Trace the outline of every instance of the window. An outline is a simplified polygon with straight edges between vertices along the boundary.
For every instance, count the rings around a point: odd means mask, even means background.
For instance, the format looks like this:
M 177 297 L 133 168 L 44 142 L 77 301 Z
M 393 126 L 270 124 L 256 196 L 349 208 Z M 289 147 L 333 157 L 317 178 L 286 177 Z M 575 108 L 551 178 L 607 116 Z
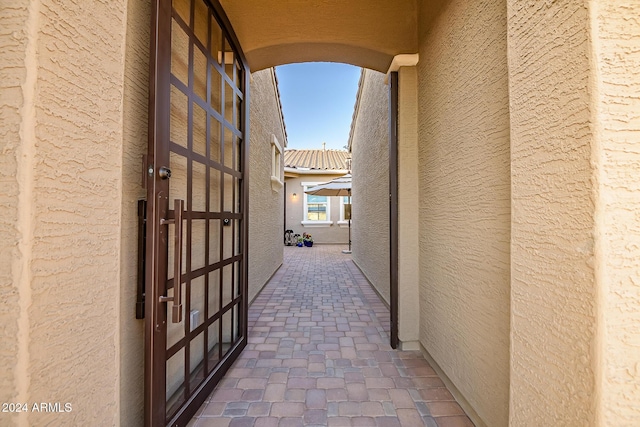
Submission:
M 327 221 L 327 210 L 328 201 L 326 196 L 307 195 L 307 209 L 306 220 L 311 221 Z
M 332 225 L 332 221 L 330 219 L 330 197 L 313 195 L 304 193 L 304 200 L 302 225 L 306 227 L 327 227 Z M 303 190 L 304 191 L 314 186 L 323 183 L 321 182 L 302 182 Z
M 349 217 L 351 213 L 351 205 L 348 196 L 340 197 L 340 219 L 337 224 L 341 227 L 348 227 L 349 223 Z
M 281 175 L 282 149 L 275 135 L 272 134 L 271 149 L 272 158 L 271 167 L 271 180 L 272 190 L 277 191 L 283 186 Z

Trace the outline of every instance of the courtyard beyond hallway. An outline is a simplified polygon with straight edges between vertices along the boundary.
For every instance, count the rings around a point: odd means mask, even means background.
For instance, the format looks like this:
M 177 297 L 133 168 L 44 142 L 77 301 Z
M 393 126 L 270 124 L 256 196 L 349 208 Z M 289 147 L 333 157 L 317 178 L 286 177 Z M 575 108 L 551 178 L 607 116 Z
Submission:
M 249 308 L 249 334 L 247 347 L 189 425 L 197 427 L 230 426 L 274 427 L 295 426 L 395 426 L 474 427 L 472 423 L 421 354 L 416 351 L 395 351 L 389 345 L 389 311 L 352 261 L 350 256 L 340 252 L 345 246 L 317 245 L 311 248 L 285 247 L 284 263 Z

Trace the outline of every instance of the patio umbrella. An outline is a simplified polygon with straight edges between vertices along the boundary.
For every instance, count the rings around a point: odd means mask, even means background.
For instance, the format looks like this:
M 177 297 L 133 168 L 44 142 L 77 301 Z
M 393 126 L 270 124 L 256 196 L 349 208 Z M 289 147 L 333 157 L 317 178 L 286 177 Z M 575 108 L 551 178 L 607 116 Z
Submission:
M 336 196 L 340 197 L 344 196 L 348 196 L 349 204 L 351 204 L 351 174 L 347 174 L 326 183 L 317 185 L 306 190 L 305 193 L 308 194 L 322 196 Z M 351 235 L 350 231 L 351 219 L 350 215 L 348 220 L 349 236 L 349 247 L 348 251 L 343 251 L 343 253 L 351 253 Z

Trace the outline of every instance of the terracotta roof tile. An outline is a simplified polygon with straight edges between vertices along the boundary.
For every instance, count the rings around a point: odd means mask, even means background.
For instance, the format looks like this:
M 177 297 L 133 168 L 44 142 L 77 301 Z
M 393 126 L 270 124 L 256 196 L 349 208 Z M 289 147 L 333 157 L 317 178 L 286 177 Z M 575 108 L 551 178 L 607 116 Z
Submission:
M 284 162 L 285 160 L 285 167 L 294 168 L 303 168 L 315 170 L 348 170 L 346 159 L 350 157 L 349 151 L 341 150 L 321 150 L 301 150 L 291 149 L 285 151 Z

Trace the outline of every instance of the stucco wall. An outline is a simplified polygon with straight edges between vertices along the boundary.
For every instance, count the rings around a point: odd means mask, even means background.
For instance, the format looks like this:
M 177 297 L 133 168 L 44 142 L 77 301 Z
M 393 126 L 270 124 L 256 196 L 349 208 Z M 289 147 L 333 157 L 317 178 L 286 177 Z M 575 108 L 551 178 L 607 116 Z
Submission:
M 329 61 L 350 63 L 384 72 L 395 54 L 416 51 L 416 0 L 396 0 L 392 2 L 377 0 L 354 0 L 338 2 L 284 2 L 280 0 L 222 0 L 221 2 L 242 45 L 252 71 L 293 62 Z
M 569 0 L 563 2 L 419 0 L 419 98 L 421 341 L 488 425 L 505 426 L 508 414 L 504 404 L 511 392 L 511 425 L 637 425 L 639 305 L 638 156 L 634 147 L 638 126 L 637 20 L 629 19 L 639 9 L 638 1 L 592 2 Z M 139 196 L 137 162 L 145 142 L 143 121 L 146 68 L 147 3 L 118 1 L 73 2 L 16 0 L 2 3 L 0 37 L 0 186 L 0 292 L 3 302 L 0 312 L 0 400 L 71 403 L 74 412 L 22 415 L 22 425 L 133 425 L 140 419 L 140 329 L 132 314 L 134 200 Z M 301 59 L 312 42 L 326 43 L 313 55 L 337 58 L 356 53 L 353 62 L 383 64 L 401 48 L 376 43 L 340 49 L 335 40 L 315 40 L 313 35 L 297 44 L 295 52 L 272 38 L 255 47 L 256 60 Z M 368 13 L 352 31 L 374 27 L 381 39 L 388 38 Z M 336 37 L 330 25 L 347 27 L 339 18 L 311 33 Z M 279 26 L 268 20 L 262 34 L 280 34 Z M 511 309 L 511 386 L 509 390 L 509 314 Z M 301 232 L 301 209 L 289 228 Z M 289 185 L 287 199 L 295 191 L 301 204 L 301 187 Z M 411 27 L 415 20 L 392 20 L 401 28 Z M 0 425 L 18 422 L 0 413 Z M 506 57 L 511 99 L 507 101 Z M 309 229 L 318 240 L 322 229 Z M 260 34 L 245 26 L 245 34 Z
M 389 117 L 388 105 L 389 101 L 388 88 L 384 83 L 384 74 L 370 70 L 363 70 L 358 109 L 352 125 L 353 132 L 351 147 L 352 152 L 353 198 L 352 258 L 372 284 L 388 303 L 390 302 L 389 283 L 389 157 L 388 135 Z
M 594 272 L 594 200 L 591 160 L 593 131 L 589 95 L 592 89 L 589 74 L 590 53 L 588 12 L 585 1 L 550 2 L 533 9 L 526 1 L 508 0 L 508 43 L 511 122 L 512 190 L 512 249 L 511 422 L 513 426 L 546 425 L 595 425 L 594 397 L 596 374 L 594 370 L 596 303 Z
M 398 336 L 402 349 L 419 349 L 420 319 L 419 250 L 419 233 L 415 233 L 420 228 L 418 130 L 418 75 L 416 66 L 399 67 L 398 74 L 397 148 L 397 154 L 398 246 L 398 308 Z
M 293 178 L 286 178 L 286 229 L 291 229 L 296 234 L 308 233 L 312 235 L 314 243 L 339 244 L 343 244 L 348 245 L 348 229 L 345 227 L 340 227 L 337 223 L 340 219 L 340 202 L 338 197 L 330 197 L 330 220 L 334 223 L 329 227 L 304 226 L 301 224 L 303 217 L 304 191 L 303 182 L 316 183 L 325 183 L 342 175 L 315 175 L 311 174 Z M 295 199 L 292 193 L 297 193 Z
M 18 174 L 18 169 L 23 151 L 21 140 L 21 128 L 24 100 L 23 86 L 27 77 L 26 64 L 25 60 L 29 37 L 25 23 L 29 21 L 28 0 L 12 2 L 11 8 L 4 4 L 0 11 L 0 21 L 2 25 L 0 32 L 0 91 L 2 98 L 0 105 L 0 269 L 0 337 L 2 344 L 0 348 L 0 366 L 4 367 L 0 373 L 0 402 L 10 402 L 16 400 L 18 390 L 15 376 L 18 358 L 18 319 L 21 312 L 19 285 L 19 279 L 24 271 L 27 254 L 23 253 L 25 246 L 18 246 L 24 229 L 18 221 L 20 192 L 24 185 L 24 173 Z M 0 424 L 5 422 L 7 415 L 0 413 Z M 22 200 L 28 202 L 22 195 Z
M 286 139 L 281 122 L 273 69 L 266 69 L 252 74 L 250 101 L 250 144 L 249 165 L 250 169 L 249 188 L 250 199 L 249 204 L 249 301 L 252 300 L 283 261 L 284 203 L 284 190 L 283 186 L 272 188 L 271 180 L 272 134 L 276 137 L 283 150 Z M 280 177 L 283 181 L 283 169 L 281 161 Z
M 17 173 L 17 185 L 13 186 L 9 212 L 19 210 L 10 241 L 13 284 L 19 289 L 18 362 L 3 366 L 16 377 L 11 392 L 19 402 L 70 402 L 74 411 L 67 413 L 30 413 L 22 416 L 23 425 L 114 425 L 118 419 L 118 310 L 120 253 L 123 67 L 125 2 L 64 2 L 42 0 L 29 3 L 29 14 L 12 9 L 6 13 L 22 15 L 22 28 L 15 26 L 12 36 L 19 47 L 9 57 L 17 67 L 13 72 L 13 84 L 22 83 L 21 94 L 14 89 L 10 99 L 13 109 L 7 117 L 13 133 L 8 152 Z M 15 323 L 10 321 L 9 325 L 15 334 Z M 7 342 L 17 343 L 11 335 Z M 19 139 L 14 131 L 20 126 Z
M 595 160 L 600 196 L 596 214 L 597 227 L 601 230 L 596 235 L 598 258 L 596 277 L 599 281 L 602 322 L 598 329 L 600 337 L 599 349 L 602 353 L 602 363 L 599 367 L 602 400 L 599 404 L 601 426 L 640 426 L 640 384 L 638 368 L 640 357 L 640 152 L 637 145 L 640 140 L 640 32 L 640 20 L 628 18 L 640 12 L 640 1 L 591 2 L 591 27 L 594 44 L 593 60 L 597 60 L 597 69 L 593 70 L 597 86 L 596 95 L 597 122 L 596 133 L 598 141 Z
M 137 201 L 146 198 L 146 191 L 141 185 L 142 155 L 147 152 L 148 114 L 149 38 L 150 2 L 127 1 L 126 43 L 124 77 L 123 122 L 122 193 L 121 251 L 123 255 L 121 259 L 119 319 L 120 327 L 120 346 L 119 353 L 121 379 L 119 399 L 120 409 L 119 419 L 122 426 L 142 425 L 144 412 L 144 320 L 135 319 L 135 308 L 137 287 L 138 235 Z
M 508 425 L 509 379 L 510 245 L 510 174 L 506 4 L 504 0 L 479 1 L 451 0 L 441 10 L 437 17 L 428 16 L 426 4 L 421 7 L 420 22 L 431 22 L 432 26 L 420 28 L 418 152 L 419 156 L 420 218 L 420 342 L 465 397 L 484 423 L 490 426 Z

